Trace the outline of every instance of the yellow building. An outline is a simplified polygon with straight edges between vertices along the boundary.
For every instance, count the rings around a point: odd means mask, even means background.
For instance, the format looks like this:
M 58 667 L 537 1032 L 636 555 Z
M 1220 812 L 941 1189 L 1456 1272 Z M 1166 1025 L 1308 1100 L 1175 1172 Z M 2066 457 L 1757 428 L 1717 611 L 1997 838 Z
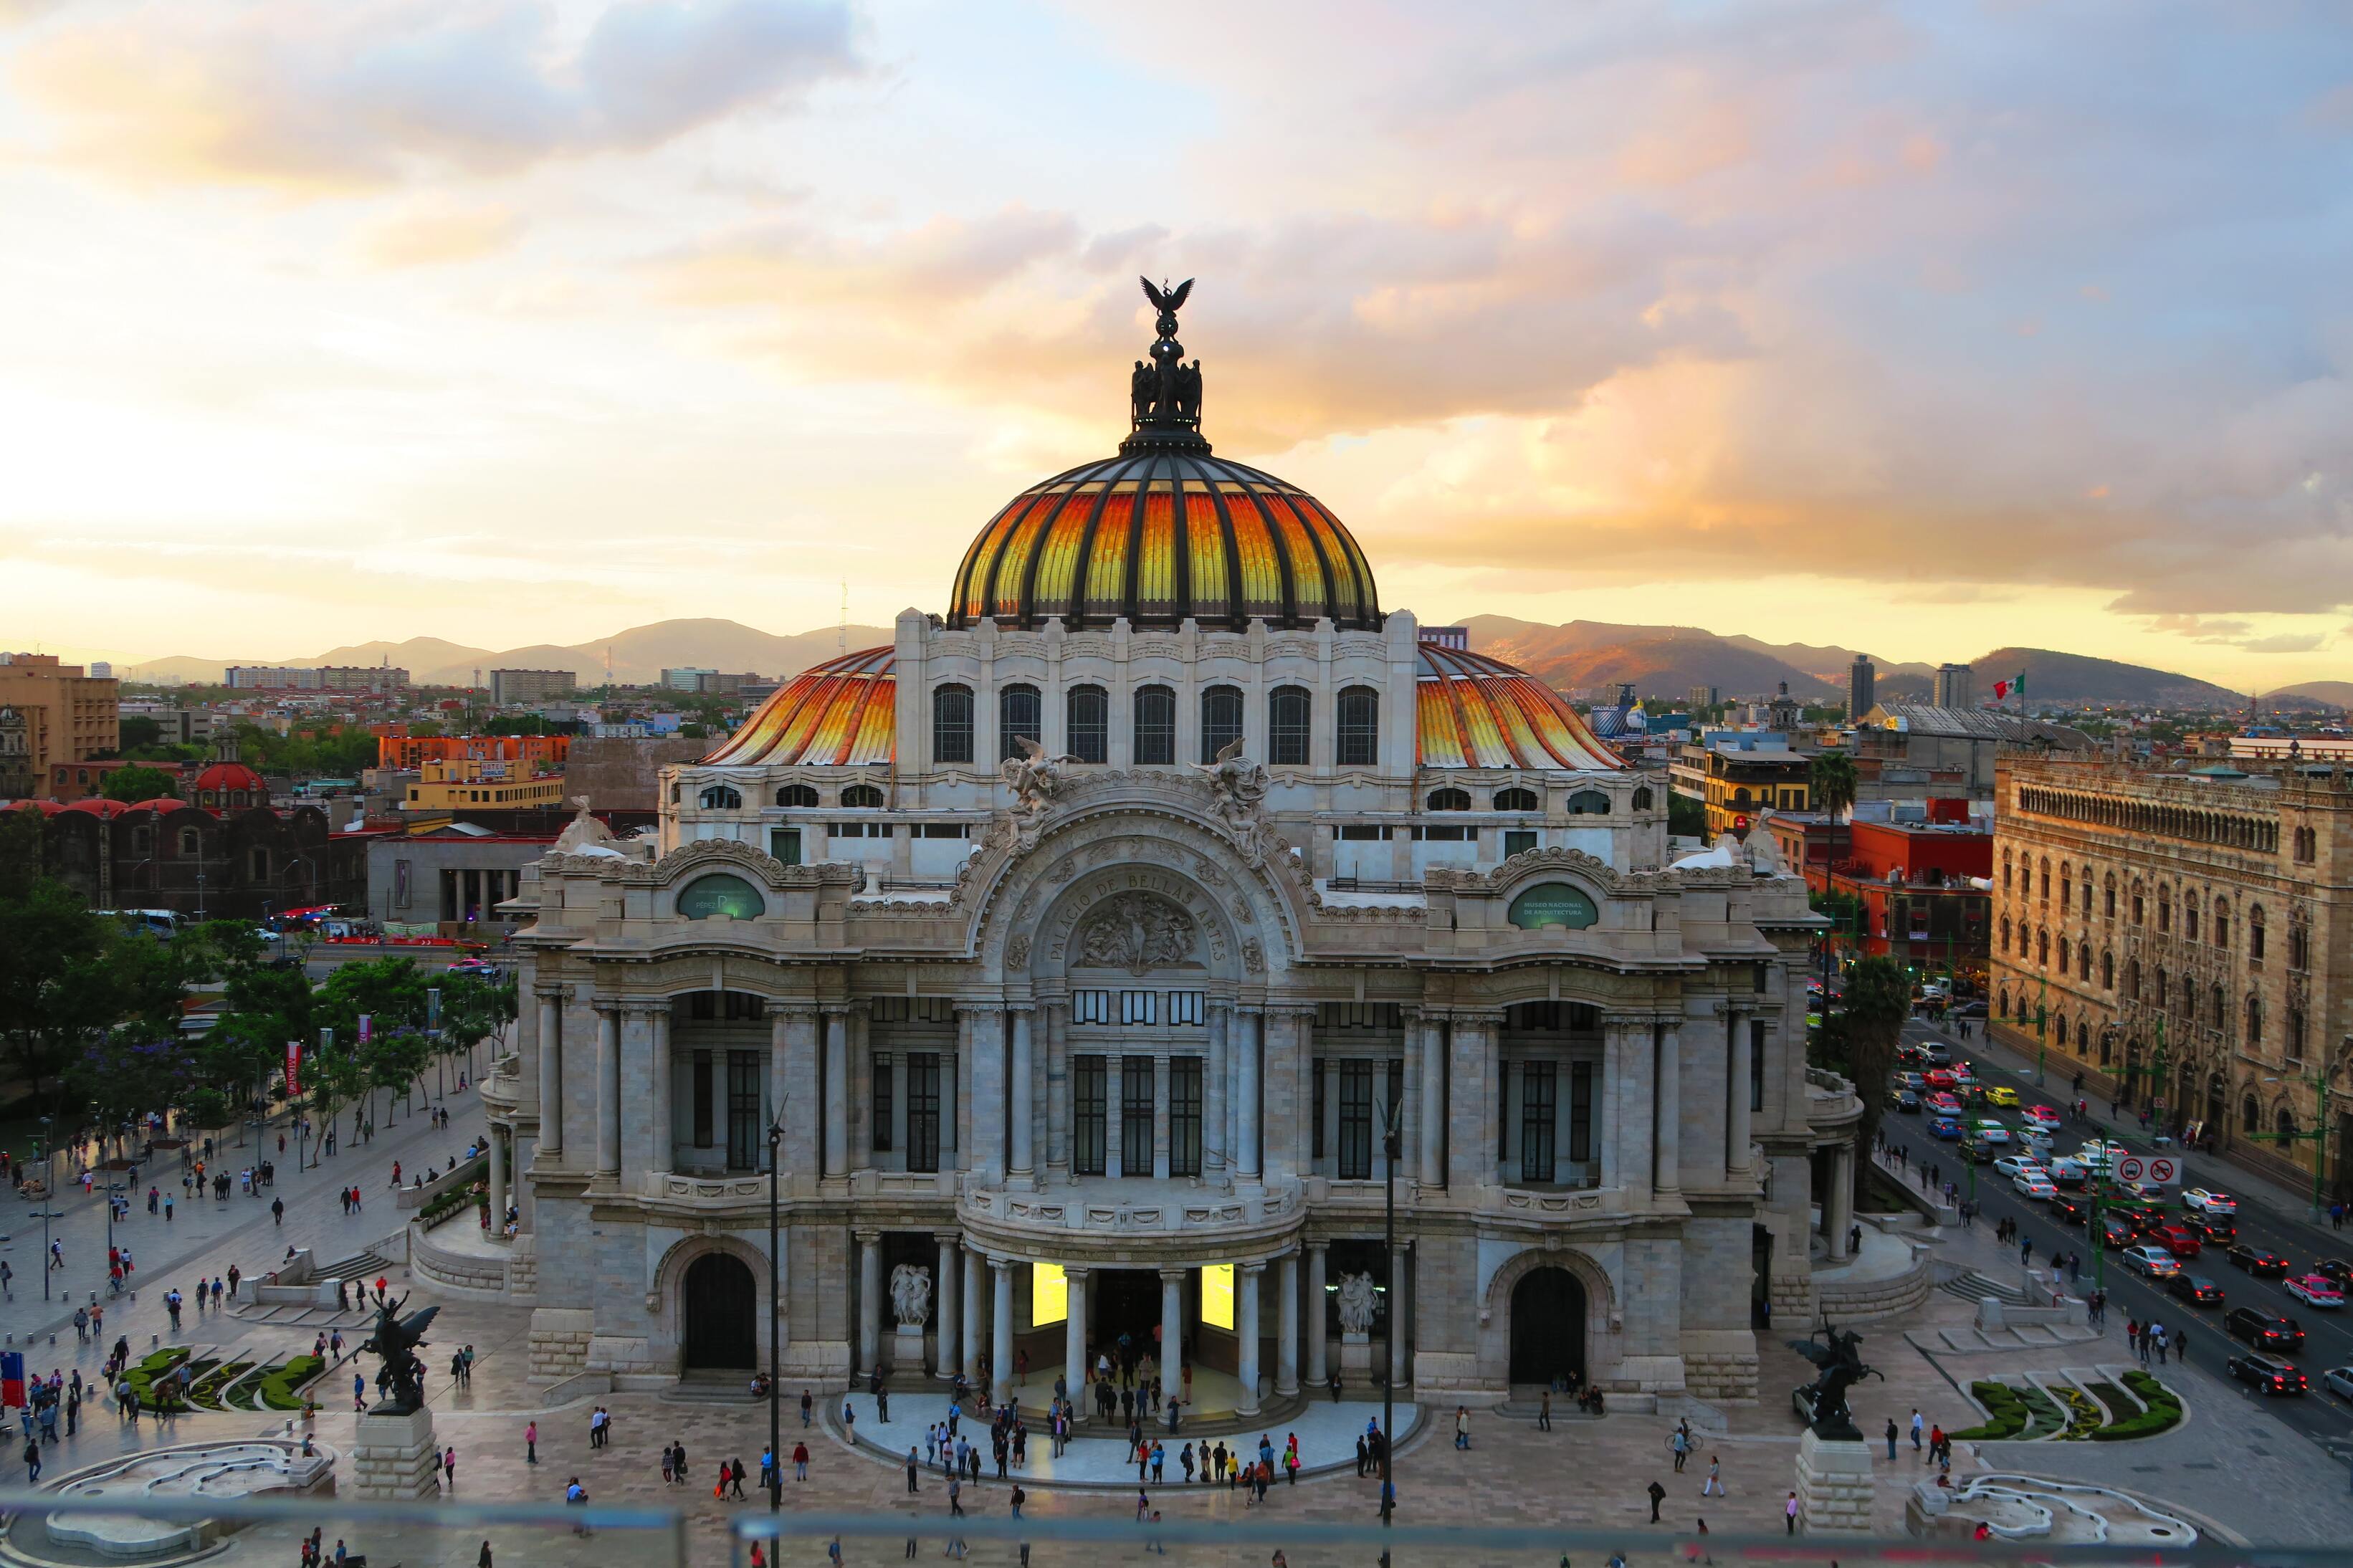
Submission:
M 1707 837 L 1746 826 L 1760 811 L 1800 812 L 1810 809 L 1811 757 L 1790 750 L 1786 736 L 1776 732 L 1725 731 L 1710 733 L 1704 743 L 1684 745 L 1670 767 L 1671 786 L 1676 794 L 1704 804 Z
M 0 707 L 12 710 L 25 720 L 23 772 L 35 780 L 46 780 L 54 763 L 79 762 L 119 749 L 119 683 L 114 678 L 90 678 L 83 667 L 63 665 L 55 655 L 0 652 Z
M 428 759 L 422 763 L 419 780 L 408 786 L 403 809 L 412 812 L 496 808 L 512 809 L 561 807 L 565 799 L 565 781 L 562 773 L 534 775 L 516 770 L 529 768 L 530 764 L 497 759 Z

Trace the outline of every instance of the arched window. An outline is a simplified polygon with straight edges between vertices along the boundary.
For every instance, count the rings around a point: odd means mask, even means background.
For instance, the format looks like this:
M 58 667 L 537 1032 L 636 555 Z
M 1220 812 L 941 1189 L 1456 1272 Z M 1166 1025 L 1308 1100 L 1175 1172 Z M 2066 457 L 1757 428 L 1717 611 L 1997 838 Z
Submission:
M 1448 787 L 1432 791 L 1426 799 L 1426 808 L 1431 812 L 1470 810 L 1472 805 L 1471 798 L 1466 791 L 1457 788 Z
M 2196 894 L 2185 895 L 2183 902 L 2183 931 L 2186 939 L 2193 942 L 2198 940 L 2200 932 L 2200 910 Z
M 2005 986 L 2000 991 L 1997 1005 L 1997 1016 L 2005 1017 L 2010 1016 L 2010 994 Z
M 2169 932 L 2171 929 L 2171 906 L 2169 889 L 2161 884 L 2158 890 L 2158 928 L 2160 932 Z
M 2002 916 L 1999 924 L 2000 951 L 2006 955 L 2011 951 L 2011 921 L 2006 916 Z
M 1140 765 L 1169 765 L 1175 763 L 1176 723 L 1176 694 L 1171 688 L 1162 685 L 1148 685 L 1136 689 L 1134 700 L 1134 761 Z
M 971 688 L 959 684 L 946 684 L 934 689 L 933 761 L 943 763 L 970 763 L 974 761 L 975 706 Z
M 2093 901 L 2094 889 L 2089 868 L 2086 867 L 2081 887 L 2081 907 L 2084 917 L 2089 919 L 2093 913 Z
M 1648 785 L 1640 786 L 1633 792 L 1630 802 L 1631 809 L 1638 811 L 1647 811 L 1653 808 L 1654 799 L 1651 789 Z
M 2037 934 L 2037 961 L 2040 965 L 2047 968 L 2050 961 L 2050 937 L 2047 931 L 2039 931 Z
M 787 784 L 777 790 L 776 796 L 776 806 L 787 808 L 814 808 L 820 803 L 818 792 L 811 786 L 805 784 Z
M 2012 863 L 2010 850 L 2005 849 L 2003 854 L 2002 871 L 2002 889 L 2005 893 L 2009 893 L 2012 889 Z
M 2255 1100 L 2251 1093 L 2242 1099 L 2242 1132 L 2253 1136 L 2261 1131 L 2260 1111 Z
M 2117 913 L 2117 889 L 2114 875 L 2110 874 L 2105 879 L 2103 890 L 2104 898 L 2103 910 L 2104 918 L 2114 920 Z
M 1243 695 L 1238 687 L 1219 685 L 1205 689 L 1201 694 L 1201 731 L 1200 762 L 1216 762 L 1219 752 L 1241 738 L 1243 731 Z
M 2169 984 L 2168 972 L 2161 966 L 2154 970 L 2154 1005 L 2161 1010 L 2168 1006 Z
M 2261 905 L 2253 905 L 2248 912 L 2249 959 L 2259 962 L 2264 958 L 2266 948 L 2266 932 L 2264 913 Z
M 2130 899 L 2130 918 L 2136 926 L 2145 924 L 2145 893 L 2142 885 L 2137 882 L 2133 888 Z
M 2058 942 L 2058 966 L 2063 977 L 2069 968 L 2071 952 L 2069 941 L 2063 934 Z
M 2286 1058 L 2292 1062 L 2299 1062 L 2303 1058 L 2306 1022 L 2306 1015 L 2302 1007 L 2291 1005 L 2286 1014 L 2284 1048 Z
M 2073 904 L 2073 881 L 2070 865 L 2063 860 L 2059 868 L 2060 882 L 2060 901 L 2063 910 Z
M 999 693 L 999 721 L 1000 760 L 1025 756 L 1020 741 L 1042 742 L 1042 700 L 1038 688 L 1023 682 L 1004 687 Z
M 1571 815 L 1608 815 L 1610 810 L 1610 803 L 1606 793 L 1597 790 L 1586 789 L 1573 793 L 1566 803 Z
M 2263 1040 L 2263 1006 L 2260 997 L 2252 994 L 2246 997 L 2244 1010 L 2244 1044 L 2250 1050 L 2260 1047 Z
M 727 810 L 741 809 L 743 803 L 740 792 L 729 784 L 713 784 L 703 789 L 699 795 L 699 805 L 704 810 Z
M 1533 812 L 1539 808 L 1538 799 L 1533 791 L 1518 787 L 1497 790 L 1493 796 L 1493 808 L 1499 811 Z
M 2292 919 L 2289 930 L 2288 962 L 2293 970 L 2302 971 L 2307 967 L 2308 949 L 2308 929 L 2302 923 Z
M 702 920 L 720 914 L 734 920 L 756 919 L 765 912 L 765 900 L 751 883 L 732 874 L 715 873 L 698 878 L 679 893 L 676 908 L 681 919 Z
M 2075 1039 L 2077 1054 L 2083 1056 L 2088 1054 L 2090 1040 L 2090 1032 L 2087 1022 L 2078 1019 L 2075 1031 Z
M 1752 804 L 1750 792 L 1746 786 L 1736 788 L 1733 804 L 1736 806 L 1745 810 Z
M 2115 987 L 2115 962 L 2113 953 L 2104 951 L 2101 956 L 2101 983 L 2104 989 L 2113 991 Z
M 181 829 L 178 839 L 179 853 L 184 856 L 194 856 L 200 854 L 200 837 L 198 830 L 193 827 Z
M 2226 996 L 2222 984 L 2215 983 L 2209 988 L 2212 1026 L 2219 1029 L 2227 1029 L 2229 1020 Z
M 1083 763 L 1103 763 L 1108 761 L 1109 709 L 1107 689 L 1098 685 L 1083 684 L 1071 687 L 1066 693 L 1067 743 L 1070 752 Z
M 2128 999 L 2137 1002 L 2141 997 L 2140 969 L 2137 958 L 2127 958 L 2126 964 L 2126 989 Z
M 2088 941 L 2082 941 L 2077 943 L 2077 977 L 2087 984 L 2091 978 L 2091 953 Z
M 1341 766 L 1376 766 L 1378 762 L 1378 693 L 1372 689 L 1357 685 L 1343 689 L 1337 700 L 1337 764 Z
M 265 881 L 270 877 L 269 851 L 265 847 L 256 847 L 249 851 L 248 874 L 251 880 Z
M 2219 948 L 2228 948 L 2230 944 L 2230 919 L 2227 900 L 2218 898 L 2214 902 L 2211 911 L 2211 942 Z
M 884 794 L 879 787 L 866 784 L 854 784 L 841 791 L 840 803 L 845 809 L 881 809 L 884 805 Z
M 1269 694 L 1268 703 L 1270 763 L 1274 765 L 1304 766 L 1309 765 L 1312 731 L 1312 698 L 1304 687 L 1291 685 L 1274 688 Z
M 2284 1142 L 2298 1137 L 2298 1121 L 2293 1110 L 2284 1105 L 2275 1112 L 2274 1124 L 2275 1136 Z
M 2052 885 L 2051 864 L 2048 858 L 2044 856 L 2040 862 L 2040 871 L 2039 901 L 2045 903 L 2049 901 Z

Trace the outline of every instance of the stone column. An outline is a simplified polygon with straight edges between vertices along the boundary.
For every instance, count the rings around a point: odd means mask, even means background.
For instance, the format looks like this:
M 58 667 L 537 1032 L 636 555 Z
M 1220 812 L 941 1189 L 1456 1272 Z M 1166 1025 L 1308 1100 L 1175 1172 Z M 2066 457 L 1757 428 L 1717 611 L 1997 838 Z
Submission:
M 1065 1324 L 1065 1383 L 1074 1424 L 1085 1421 L 1091 1403 L 1086 1396 L 1088 1363 L 1086 1325 L 1088 1269 L 1069 1266 L 1065 1269 L 1067 1315 Z
M 1048 1005 L 1045 1016 L 1047 1037 L 1047 1164 L 1050 1174 L 1067 1180 L 1070 1168 L 1071 1113 L 1069 1092 L 1068 1004 L 1057 1003 Z
M 1292 1397 L 1299 1394 L 1300 1269 L 1299 1253 L 1295 1250 L 1282 1257 L 1278 1275 L 1279 1302 L 1276 1391 L 1278 1396 Z
M 880 1329 L 882 1303 L 881 1231 L 861 1229 L 855 1233 L 860 1250 L 860 1298 L 858 1314 L 858 1343 L 860 1371 L 871 1371 L 880 1364 Z
M 1265 1018 L 1263 1013 L 1252 1011 L 1241 1015 L 1242 1026 L 1239 1050 L 1237 1137 L 1238 1172 L 1241 1181 L 1255 1183 L 1261 1179 L 1261 1063 Z
M 1211 1005 L 1208 1017 L 1208 1053 L 1204 1066 L 1203 1151 L 1203 1173 L 1206 1180 L 1221 1181 L 1228 1170 L 1229 1143 L 1227 1121 L 1227 1082 L 1229 1070 L 1229 1030 L 1232 1008 L 1221 1003 Z
M 1751 1094 L 1753 1040 L 1750 1013 L 1738 1008 L 1729 1010 L 1729 1032 L 1725 1167 L 1727 1177 L 1749 1170 L 1751 1143 Z
M 621 1073 L 620 1068 L 620 1009 L 617 1002 L 607 1001 L 597 1005 L 597 1065 L 598 1105 L 596 1147 L 597 1173 L 617 1175 L 620 1169 Z
M 1597 1124 L 1592 1132 L 1599 1156 L 1599 1185 L 1604 1188 L 1618 1186 L 1621 1171 L 1620 1143 L 1621 1120 L 1620 1100 L 1624 1091 L 1626 1048 L 1626 1026 L 1621 1019 L 1607 1016 L 1603 1021 L 1604 1057 L 1595 1106 Z
M 538 1148 L 541 1156 L 554 1163 L 564 1153 L 563 992 L 552 988 L 536 992 L 538 1005 L 539 1129 Z
M 1314 1241 L 1307 1246 L 1307 1299 L 1303 1307 L 1306 1313 L 1307 1377 L 1312 1387 L 1321 1389 L 1328 1380 L 1329 1370 L 1326 1310 L 1327 1244 Z
M 975 1129 L 971 1113 L 976 1030 L 976 1015 L 972 1009 L 960 1005 L 955 1007 L 955 1100 L 949 1121 L 954 1128 L 955 1170 L 975 1170 L 974 1156 Z M 976 1310 L 976 1300 L 967 1308 Z
M 849 1171 L 848 1125 L 850 1088 L 848 1078 L 847 1009 L 833 1005 L 823 1013 L 824 1139 L 820 1169 L 825 1176 L 844 1176 Z
M 1011 1403 L 1014 1398 L 1012 1331 L 1014 1317 L 1012 1291 L 1013 1261 L 1007 1259 L 992 1259 L 993 1279 L 992 1321 L 992 1392 L 995 1404 Z
M 1260 1311 L 1260 1286 L 1264 1268 L 1263 1262 L 1236 1264 L 1236 1277 L 1239 1365 L 1238 1376 L 1241 1388 L 1236 1413 L 1246 1415 L 1253 1415 L 1260 1409 L 1259 1388 L 1261 1343 Z
M 1006 1016 L 1001 1009 L 988 1008 L 974 1016 L 972 1034 L 972 1066 L 968 1077 L 972 1100 L 967 1121 L 972 1133 L 973 1150 L 967 1168 L 983 1173 L 983 1179 L 992 1184 L 1002 1182 L 1007 1165 L 1006 1113 L 1007 1110 Z
M 1008 1163 L 1008 1178 L 1027 1184 L 1033 1175 L 1032 1079 L 1034 1008 L 1020 1007 L 1010 1010 L 1011 1041 L 1008 1054 L 1010 1150 Z
M 1448 1111 L 1448 1184 L 1468 1190 L 1495 1184 L 1500 1162 L 1500 1111 L 1497 1102 L 1496 1049 L 1498 1030 L 1491 1015 L 1463 1014 L 1452 1017 L 1448 1066 L 1451 1076 Z
M 1410 1240 L 1400 1240 L 1391 1256 L 1388 1310 L 1389 1379 L 1392 1387 L 1404 1385 L 1408 1376 L 1407 1357 L 1408 1331 L 1407 1321 L 1407 1293 L 1408 1262 L 1411 1248 Z
M 788 1013 L 784 1006 L 771 1000 L 769 1006 L 771 1031 L 770 1067 L 767 1089 L 768 1113 L 772 1118 L 784 1117 L 789 1093 L 788 1067 Z M 777 1155 L 780 1163 L 784 1160 L 784 1146 L 780 1145 Z M 718 1076 L 714 1060 L 714 1079 Z
M 1105 1150 L 1104 1171 L 1107 1177 L 1121 1178 L 1129 1173 L 1128 1162 L 1133 1157 L 1124 1147 L 1124 1058 L 1117 1049 L 1112 1049 L 1105 1052 Z
M 1844 1143 L 1833 1146 L 1830 1167 L 1829 1185 L 1820 1201 L 1828 1255 L 1831 1261 L 1845 1261 L 1852 1255 L 1847 1239 L 1853 1223 L 1854 1144 Z
M 650 1113 L 652 1141 L 649 1163 L 651 1173 L 658 1176 L 670 1173 L 674 1165 L 673 1067 L 671 1058 L 671 1011 L 667 999 L 654 1009 L 650 1017 Z
M 1655 1084 L 1654 1191 L 1662 1194 L 1680 1194 L 1680 1021 L 1669 1019 L 1658 1033 Z
M 1168 1058 L 1154 1059 L 1154 1091 L 1153 1096 L 1154 1140 L 1151 1158 L 1153 1177 L 1165 1184 L 1171 1178 L 1171 1069 Z
M 935 1273 L 936 1287 L 934 1318 L 935 1365 L 941 1377 L 948 1377 L 956 1363 L 959 1344 L 959 1286 L 962 1267 L 957 1235 L 951 1232 L 937 1235 L 938 1258 Z
M 507 1161 L 512 1145 L 512 1129 L 502 1124 L 493 1123 L 490 1126 L 491 1142 L 488 1160 L 489 1173 L 489 1192 L 491 1223 L 490 1234 L 493 1241 L 502 1241 L 508 1201 Z
M 1181 1268 L 1164 1268 L 1158 1271 L 1162 1285 L 1162 1330 L 1160 1352 L 1160 1373 L 1164 1404 L 1183 1398 L 1184 1286 L 1188 1270 Z
M 961 1363 L 965 1375 L 975 1389 L 982 1392 L 980 1371 L 982 1325 L 987 1308 L 984 1276 L 985 1259 L 979 1251 L 967 1247 L 964 1252 L 964 1277 Z
M 1420 1184 L 1436 1189 L 1445 1183 L 1445 1122 L 1448 1074 L 1446 1046 L 1447 1024 L 1442 1018 L 1426 1015 L 1419 1020 L 1421 1052 L 1419 1157 Z

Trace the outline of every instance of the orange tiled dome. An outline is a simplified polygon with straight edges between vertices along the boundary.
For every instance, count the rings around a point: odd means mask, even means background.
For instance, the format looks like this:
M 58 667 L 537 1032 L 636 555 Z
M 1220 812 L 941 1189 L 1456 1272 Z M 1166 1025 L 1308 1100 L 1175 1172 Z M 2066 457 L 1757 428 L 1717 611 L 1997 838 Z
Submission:
M 1417 691 L 1417 761 L 1423 767 L 1516 768 L 1544 770 L 1616 770 L 1625 765 L 1555 690 L 1513 666 L 1481 654 L 1425 642 L 1420 644 Z
M 892 761 L 894 754 L 896 683 L 894 649 L 884 647 L 845 655 L 811 668 L 776 690 L 738 731 L 702 762 L 716 764 L 804 764 L 861 765 Z
M 1356 542 L 1326 507 L 1287 481 L 1195 449 L 1145 448 L 1069 470 L 1027 489 L 999 511 L 971 545 L 954 580 L 948 625 L 966 627 L 987 616 L 1029 626 L 1057 616 L 1070 626 L 1104 626 L 1123 616 L 1134 625 L 1170 626 L 1192 617 L 1206 626 L 1239 628 L 1256 617 L 1276 626 L 1309 626 L 1326 616 L 1343 628 L 1377 629 L 1382 622 L 1373 575 Z

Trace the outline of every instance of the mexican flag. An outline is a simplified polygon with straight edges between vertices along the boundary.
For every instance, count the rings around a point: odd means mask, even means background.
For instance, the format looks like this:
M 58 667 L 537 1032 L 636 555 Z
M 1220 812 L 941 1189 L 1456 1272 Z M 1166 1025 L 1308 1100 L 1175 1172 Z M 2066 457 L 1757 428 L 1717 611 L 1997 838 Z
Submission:
M 2011 696 L 2023 694 L 2025 687 L 2025 679 L 2022 672 L 2008 679 L 1996 681 L 1992 688 L 1995 700 L 2000 700 Z

